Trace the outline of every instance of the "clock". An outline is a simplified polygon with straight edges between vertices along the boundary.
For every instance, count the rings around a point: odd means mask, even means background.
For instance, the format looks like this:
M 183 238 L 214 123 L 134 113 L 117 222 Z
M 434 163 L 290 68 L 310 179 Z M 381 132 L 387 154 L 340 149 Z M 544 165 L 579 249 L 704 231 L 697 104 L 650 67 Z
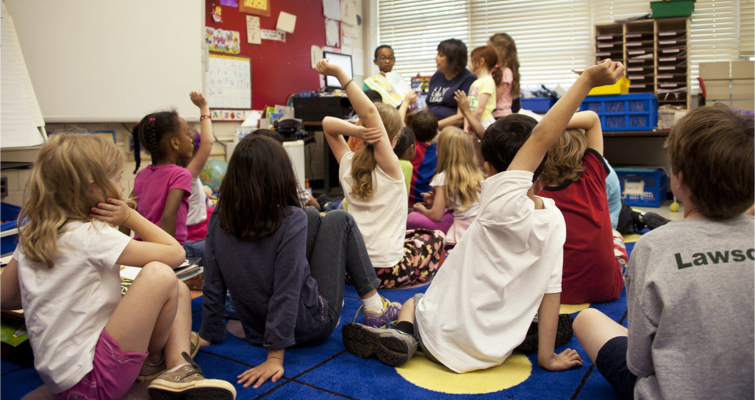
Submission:
M 269 17 L 271 15 L 270 6 L 270 0 L 239 0 L 239 11 L 241 12 L 258 15 Z

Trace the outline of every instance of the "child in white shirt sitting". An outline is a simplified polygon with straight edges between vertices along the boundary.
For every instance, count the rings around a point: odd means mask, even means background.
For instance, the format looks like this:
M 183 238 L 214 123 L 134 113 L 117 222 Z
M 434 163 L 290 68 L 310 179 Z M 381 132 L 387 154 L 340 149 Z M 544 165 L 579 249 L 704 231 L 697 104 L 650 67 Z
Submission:
M 560 302 L 563 250 L 566 234 L 564 219 L 552 200 L 534 196 L 538 189 L 533 183 L 542 169 L 547 151 L 564 131 L 572 115 L 592 87 L 615 83 L 623 73 L 624 65 L 607 60 L 586 70 L 564 96 L 538 124 L 530 117 L 514 114 L 498 120 L 486 130 L 482 143 L 482 152 L 489 178 L 483 182 L 479 213 L 461 241 L 456 246 L 424 295 L 418 295 L 404 304 L 395 329 L 377 329 L 354 323 L 346 324 L 343 329 L 343 339 L 347 350 L 363 359 L 374 354 L 385 364 L 398 367 L 411 358 L 418 346 L 430 360 L 437 362 L 458 373 L 493 367 L 502 364 L 523 341 L 534 316 L 538 314 L 538 365 L 549 371 L 565 370 L 582 365 L 582 360 L 575 350 L 567 349 L 558 355 L 554 351 Z

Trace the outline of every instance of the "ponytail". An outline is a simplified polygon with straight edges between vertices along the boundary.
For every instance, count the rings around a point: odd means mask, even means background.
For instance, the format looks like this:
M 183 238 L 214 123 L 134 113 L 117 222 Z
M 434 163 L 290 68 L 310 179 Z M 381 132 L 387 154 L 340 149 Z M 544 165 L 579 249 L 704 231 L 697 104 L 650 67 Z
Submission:
M 135 169 L 132 174 L 136 174 L 139 169 L 141 161 L 141 149 L 139 137 L 139 131 L 140 123 L 137 123 L 132 130 L 132 136 L 134 151 Z
M 500 68 L 498 64 L 496 64 L 490 72 L 493 79 L 495 83 L 496 87 L 500 87 L 503 77 L 503 72 L 501 68 Z
M 353 182 L 351 195 L 361 198 L 365 201 L 369 201 L 374 195 L 372 184 L 372 174 L 377 166 L 377 162 L 374 155 L 374 147 L 368 143 L 364 148 L 356 152 L 352 161 L 351 174 Z M 384 103 L 374 103 L 376 108 L 385 128 L 389 142 L 392 142 L 394 138 L 398 135 L 402 127 L 402 123 L 400 115 L 396 109 Z

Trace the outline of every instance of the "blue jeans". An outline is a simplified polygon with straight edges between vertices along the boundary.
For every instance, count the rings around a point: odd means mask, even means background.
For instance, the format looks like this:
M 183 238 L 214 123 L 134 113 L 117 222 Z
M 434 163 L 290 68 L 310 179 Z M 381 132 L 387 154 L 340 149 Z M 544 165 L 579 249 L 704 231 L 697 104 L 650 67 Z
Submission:
M 331 320 L 331 325 L 334 330 L 341 312 L 344 295 L 345 275 L 347 270 L 353 281 L 358 294 L 362 296 L 379 287 L 380 282 L 373 267 L 366 249 L 363 238 L 352 216 L 341 210 L 329 212 L 325 217 L 321 217 L 319 212 L 311 207 L 306 207 L 306 212 L 308 220 L 306 255 L 310 265 L 310 274 L 318 283 L 318 292 L 328 303 L 328 315 Z M 226 316 L 230 318 L 237 318 L 229 293 L 226 300 Z M 328 335 L 323 338 L 328 338 L 333 330 L 326 330 Z M 310 341 L 317 341 L 322 338 L 315 338 Z
M 183 247 L 186 252 L 186 258 L 197 257 L 203 257 L 204 255 L 205 239 L 198 241 L 186 241 L 183 245 Z

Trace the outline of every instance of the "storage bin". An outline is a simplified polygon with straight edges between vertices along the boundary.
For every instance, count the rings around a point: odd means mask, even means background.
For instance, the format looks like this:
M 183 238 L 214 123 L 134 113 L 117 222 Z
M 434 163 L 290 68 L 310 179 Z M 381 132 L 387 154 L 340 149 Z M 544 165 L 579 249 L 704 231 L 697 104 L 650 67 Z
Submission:
M 660 207 L 666 199 L 667 193 L 668 178 L 664 169 L 659 167 L 616 167 L 615 170 L 620 182 L 622 196 L 626 203 L 631 206 Z
M 0 217 L 4 222 L 0 227 L 0 254 L 12 253 L 15 249 L 18 241 L 17 219 L 21 210 L 21 207 L 6 203 L 0 203 Z
M 625 77 L 622 76 L 615 84 L 611 85 L 602 86 L 593 88 L 588 94 L 588 96 L 603 95 L 611 95 L 628 94 L 631 81 Z
M 652 17 L 655 19 L 677 17 L 689 17 L 693 13 L 695 2 L 694 0 L 688 1 L 654 1 L 650 2 L 652 13 Z
M 521 98 L 521 108 L 531 111 L 535 113 L 542 114 L 547 113 L 551 107 L 555 104 L 556 100 L 555 98 L 547 97 L 535 97 L 531 98 Z
M 628 94 L 608 96 L 587 96 L 580 106 L 580 111 L 590 110 L 596 112 L 600 117 L 603 131 L 630 131 L 653 130 L 657 125 L 657 97 L 652 93 L 638 93 L 636 94 Z

